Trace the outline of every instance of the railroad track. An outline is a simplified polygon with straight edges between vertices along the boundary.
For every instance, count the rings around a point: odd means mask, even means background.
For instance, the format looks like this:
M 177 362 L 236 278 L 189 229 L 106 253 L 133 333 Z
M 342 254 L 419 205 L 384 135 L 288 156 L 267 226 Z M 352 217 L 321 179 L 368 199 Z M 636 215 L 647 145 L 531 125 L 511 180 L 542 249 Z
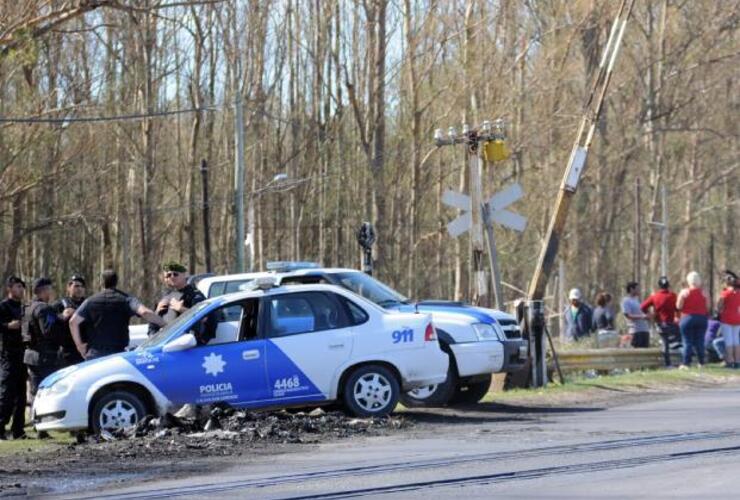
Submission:
M 548 467 L 509 472 L 476 475 L 447 479 L 424 481 L 405 484 L 365 488 L 286 497 L 281 497 L 280 500 L 312 500 L 359 497 L 363 496 L 407 492 L 451 486 L 487 485 L 510 481 L 532 479 L 555 475 L 568 475 L 628 468 L 662 462 L 725 454 L 732 454 L 740 452 L 740 445 L 736 446 L 716 448 L 685 452 L 670 453 L 641 457 L 609 460 L 580 464 Z
M 191 486 L 158 488 L 144 492 L 101 494 L 82 498 L 103 498 L 111 500 L 148 499 L 195 495 L 204 495 L 243 489 L 256 489 L 300 483 L 317 480 L 334 479 L 424 469 L 441 468 L 472 463 L 497 462 L 505 460 L 601 451 L 687 442 L 726 439 L 740 435 L 737 431 L 665 434 L 565 445 L 560 445 L 522 450 L 472 454 L 443 458 L 331 469 L 274 476 L 263 478 L 201 484 Z M 521 471 L 516 471 L 419 482 L 407 484 L 348 490 L 304 496 L 286 497 L 295 499 L 310 498 L 328 498 L 408 491 L 416 489 L 443 487 L 450 485 L 483 484 L 518 479 L 529 479 L 551 474 L 591 472 L 612 468 L 631 467 L 662 460 L 671 460 L 709 453 L 731 453 L 740 450 L 739 446 L 632 458 L 563 466 L 557 466 Z

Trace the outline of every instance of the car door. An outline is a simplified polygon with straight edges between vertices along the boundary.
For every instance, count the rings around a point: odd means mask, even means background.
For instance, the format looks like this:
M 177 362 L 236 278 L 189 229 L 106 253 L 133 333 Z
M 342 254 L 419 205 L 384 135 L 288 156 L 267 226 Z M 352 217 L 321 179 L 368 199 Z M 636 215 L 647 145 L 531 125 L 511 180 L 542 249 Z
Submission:
M 323 400 L 327 398 L 337 370 L 350 358 L 353 344 L 353 334 L 346 310 L 333 293 L 318 291 L 308 291 L 285 294 L 271 295 L 263 299 L 263 334 L 267 341 L 266 349 L 268 384 L 273 401 L 286 403 Z
M 207 344 L 176 352 L 162 352 L 155 354 L 157 359 L 140 365 L 140 371 L 174 404 L 205 404 L 225 402 L 235 406 L 260 406 L 268 397 L 266 378 L 266 341 L 257 336 L 257 329 L 259 309 L 259 299 L 249 299 L 241 302 L 228 304 L 198 317 L 192 328 L 212 328 L 212 339 Z

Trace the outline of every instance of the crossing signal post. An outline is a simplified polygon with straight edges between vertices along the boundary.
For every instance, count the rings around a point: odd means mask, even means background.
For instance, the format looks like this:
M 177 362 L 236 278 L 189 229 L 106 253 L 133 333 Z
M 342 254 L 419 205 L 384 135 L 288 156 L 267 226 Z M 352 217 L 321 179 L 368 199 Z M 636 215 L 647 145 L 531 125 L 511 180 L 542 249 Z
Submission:
M 503 295 L 493 227 L 493 221 L 519 231 L 523 230 L 526 223 L 526 219 L 503 208 L 521 196 L 521 188 L 517 185 L 512 186 L 516 192 L 513 197 L 499 193 L 487 201 L 483 199 L 482 189 L 481 156 L 490 161 L 500 161 L 508 157 L 504 141 L 505 137 L 503 121 L 497 120 L 493 122 L 485 121 L 479 129 L 471 129 L 465 124 L 460 135 L 454 127 L 449 128 L 446 136 L 441 128 L 435 131 L 434 139 L 437 147 L 450 146 L 461 144 L 465 145 L 470 184 L 470 196 L 450 191 L 444 193 L 442 200 L 447 205 L 463 210 L 463 214 L 448 225 L 448 231 L 452 237 L 457 237 L 469 230 L 471 235 L 473 279 L 474 285 L 473 302 L 479 305 L 490 301 L 485 299 L 488 289 L 483 263 L 485 249 L 484 228 L 487 237 L 489 262 L 492 275 L 492 287 L 495 297 L 495 304 L 498 309 L 503 309 Z
M 371 276 L 373 275 L 372 247 L 376 239 L 376 235 L 373 226 L 370 222 L 363 222 L 356 234 L 357 240 L 362 250 L 361 258 L 362 266 L 362 271 Z

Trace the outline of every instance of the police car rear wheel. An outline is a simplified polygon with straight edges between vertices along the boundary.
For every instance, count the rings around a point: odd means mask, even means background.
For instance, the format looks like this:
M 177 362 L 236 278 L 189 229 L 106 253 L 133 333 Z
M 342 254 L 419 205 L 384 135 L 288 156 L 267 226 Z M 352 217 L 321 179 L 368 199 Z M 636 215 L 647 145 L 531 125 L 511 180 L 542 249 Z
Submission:
M 446 405 L 454 394 L 458 378 L 454 367 L 450 367 L 447 377 L 444 383 L 421 387 L 405 393 L 401 395 L 400 399 L 403 405 L 410 408 L 417 407 L 437 407 Z
M 394 374 L 388 369 L 379 365 L 366 365 L 357 369 L 347 378 L 343 390 L 345 404 L 350 412 L 356 416 L 363 417 L 383 416 L 392 412 L 398 401 L 400 391 L 398 382 Z
M 92 429 L 95 434 L 99 434 L 103 430 L 111 432 L 134 427 L 146 415 L 145 405 L 137 395 L 124 391 L 113 391 L 101 397 L 95 404 L 92 413 Z

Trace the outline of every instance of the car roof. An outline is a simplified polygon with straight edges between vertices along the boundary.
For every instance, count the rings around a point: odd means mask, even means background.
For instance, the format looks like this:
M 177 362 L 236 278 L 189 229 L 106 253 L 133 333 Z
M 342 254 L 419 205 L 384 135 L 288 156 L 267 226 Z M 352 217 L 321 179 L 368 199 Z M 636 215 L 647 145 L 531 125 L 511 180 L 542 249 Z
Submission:
M 207 300 L 224 299 L 229 302 L 248 298 L 259 297 L 288 293 L 296 293 L 306 291 L 324 291 L 341 292 L 342 295 L 346 295 L 348 291 L 344 288 L 336 285 L 326 284 L 292 284 L 288 285 L 281 285 L 265 289 L 256 289 L 239 291 L 217 296 Z
M 281 276 L 309 275 L 314 274 L 332 274 L 354 272 L 358 273 L 362 271 L 356 269 L 342 268 L 307 268 L 290 271 L 277 273 Z

